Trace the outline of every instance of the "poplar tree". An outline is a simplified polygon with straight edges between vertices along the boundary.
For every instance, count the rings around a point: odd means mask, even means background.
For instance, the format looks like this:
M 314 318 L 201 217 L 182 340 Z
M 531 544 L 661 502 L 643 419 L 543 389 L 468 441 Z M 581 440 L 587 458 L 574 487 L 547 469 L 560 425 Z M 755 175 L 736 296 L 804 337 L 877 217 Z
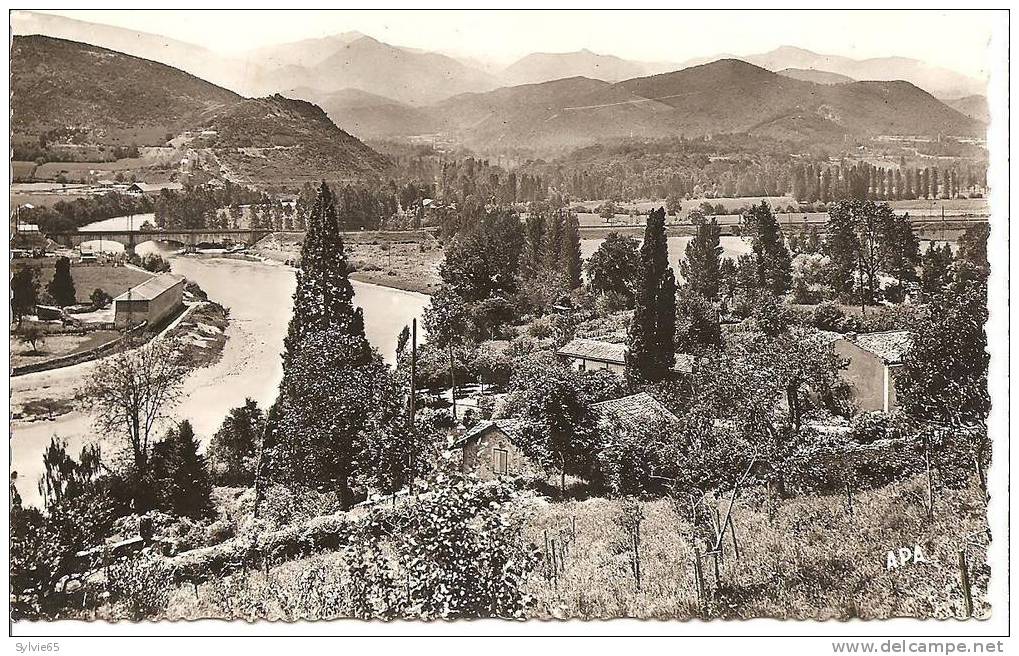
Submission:
M 792 284 L 791 256 L 784 242 L 781 230 L 775 217 L 766 201 L 752 206 L 746 218 L 753 235 L 752 248 L 756 266 L 757 285 L 760 290 L 770 292 L 780 297 L 788 291 Z
M 566 214 L 565 221 L 565 231 L 563 237 L 563 263 L 567 279 L 571 289 L 578 289 L 582 283 L 582 263 L 580 243 L 579 221 L 575 212 L 564 210 Z
M 720 244 L 720 227 L 712 217 L 709 221 L 699 221 L 697 225 L 697 234 L 686 244 L 685 257 L 680 263 L 680 273 L 687 286 L 705 298 L 711 300 L 717 300 L 720 286 L 720 266 L 723 250 Z

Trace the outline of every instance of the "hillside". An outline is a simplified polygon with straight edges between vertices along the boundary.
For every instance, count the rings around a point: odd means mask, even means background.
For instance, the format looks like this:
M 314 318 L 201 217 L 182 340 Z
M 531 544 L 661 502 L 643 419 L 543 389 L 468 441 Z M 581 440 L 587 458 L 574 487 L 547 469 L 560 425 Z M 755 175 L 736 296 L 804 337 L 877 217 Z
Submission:
M 105 144 L 136 143 L 140 145 L 162 145 L 167 133 L 176 133 L 188 126 L 198 125 L 210 114 L 242 99 L 237 94 L 165 65 L 90 45 L 43 36 L 14 36 L 11 51 L 12 130 L 16 136 L 33 136 L 49 130 L 71 127 L 82 134 L 79 139 Z
M 298 87 L 306 87 L 321 95 L 332 93 L 348 88 L 354 88 L 410 104 L 432 103 L 459 93 L 489 90 L 499 85 L 492 76 L 467 66 L 451 57 L 431 52 L 414 51 L 389 45 L 368 37 L 364 36 L 339 45 L 332 54 L 313 66 L 302 66 L 291 63 L 264 74 L 259 81 L 260 87 L 268 91 L 288 92 Z
M 919 88 L 905 82 L 859 82 L 829 87 L 786 77 L 738 60 L 724 60 L 669 73 L 633 79 L 613 84 L 582 78 L 500 89 L 493 92 L 453 98 L 432 108 L 448 133 L 458 135 L 467 145 L 479 148 L 504 147 L 554 149 L 577 147 L 616 137 L 698 136 L 742 132 L 781 139 L 840 142 L 845 135 L 868 136 L 883 134 L 973 135 L 983 133 L 978 123 L 943 104 Z
M 376 175 L 388 160 L 336 126 L 317 105 L 278 96 L 250 100 L 169 66 L 82 43 L 37 36 L 17 37 L 12 45 L 12 129 L 15 141 L 36 142 L 41 134 L 89 147 L 123 144 L 164 145 L 171 135 L 181 157 L 190 153 L 201 168 L 240 183 L 260 183 L 329 179 L 340 180 Z
M 561 53 L 532 53 L 518 60 L 502 71 L 501 77 L 506 84 L 516 85 L 537 83 L 571 77 L 584 77 L 611 82 L 623 80 L 657 71 L 649 70 L 648 65 L 619 58 L 614 56 L 597 54 L 585 49 L 577 52 Z
M 10 18 L 12 31 L 16 36 L 41 35 L 89 44 L 168 65 L 220 86 L 242 94 L 251 92 L 250 83 L 257 74 L 257 66 L 250 61 L 244 61 L 221 55 L 199 45 L 176 40 L 165 36 L 101 24 L 77 20 L 57 15 L 25 11 L 12 11 Z
M 927 91 L 936 97 L 949 98 L 984 92 L 986 83 L 948 69 L 931 65 L 918 60 L 902 57 L 884 57 L 859 60 L 841 56 L 821 54 L 805 49 L 785 46 L 766 53 L 739 57 L 740 59 L 773 71 L 778 71 L 789 68 L 822 70 L 846 76 L 856 80 L 877 80 L 882 81 L 905 80 Z
M 827 71 L 811 69 L 787 68 L 775 72 L 781 75 L 803 81 L 812 82 L 817 84 L 834 85 L 854 82 L 855 80 L 847 76 Z
M 216 135 L 202 140 L 200 145 L 211 150 L 229 177 L 250 183 L 261 184 L 285 181 L 290 183 L 321 180 L 346 180 L 377 175 L 387 164 L 387 160 L 354 137 L 337 127 L 318 106 L 301 100 L 293 100 L 276 95 L 271 97 L 244 100 L 217 114 L 207 125 Z
M 385 97 L 355 89 L 345 89 L 317 99 L 317 103 L 336 124 L 341 125 L 352 134 L 363 139 L 394 136 L 404 136 L 432 132 L 435 128 L 434 120 L 423 110 Z M 294 94 L 304 97 L 300 92 Z
M 963 114 L 983 123 L 989 123 L 990 119 L 989 109 L 986 96 L 978 94 L 959 98 L 944 100 L 945 104 L 955 109 Z

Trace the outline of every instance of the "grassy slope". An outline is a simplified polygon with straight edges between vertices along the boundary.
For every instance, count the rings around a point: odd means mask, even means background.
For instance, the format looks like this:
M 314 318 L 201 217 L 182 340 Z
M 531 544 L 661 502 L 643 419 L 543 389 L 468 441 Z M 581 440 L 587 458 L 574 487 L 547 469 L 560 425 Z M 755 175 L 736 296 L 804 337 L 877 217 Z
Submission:
M 854 517 L 848 515 L 844 497 L 808 496 L 782 501 L 770 519 L 763 492 L 751 490 L 733 513 L 741 556 L 737 562 L 728 537 L 717 583 L 709 559 L 703 562 L 707 587 L 717 591 L 705 615 L 731 618 L 768 617 L 813 619 L 886 618 L 900 616 L 951 618 L 963 614 L 957 562 L 959 546 L 966 540 L 982 541 L 986 507 L 975 489 L 944 492 L 939 498 L 934 522 L 927 522 L 922 504 L 924 480 L 917 479 L 854 495 Z M 536 600 L 530 616 L 543 619 L 577 617 L 693 618 L 699 615 L 692 561 L 692 528 L 667 500 L 646 503 L 642 547 L 643 586 L 638 592 L 632 576 L 623 531 L 619 528 L 620 501 L 597 499 L 549 505 L 540 501 L 525 505 L 527 538 L 544 552 L 545 535 L 557 541 L 563 556 L 555 579 L 543 567 L 531 574 L 526 589 Z M 279 565 L 266 572 L 234 573 L 195 589 L 188 584 L 172 591 L 168 618 L 231 617 L 285 619 L 325 619 L 343 617 L 347 590 L 341 553 L 329 553 Z M 982 548 L 967 549 L 977 616 L 987 616 L 991 612 L 985 599 L 988 573 Z M 886 551 L 921 544 L 931 561 L 886 571 Z M 111 609 L 103 608 L 99 616 L 109 616 Z

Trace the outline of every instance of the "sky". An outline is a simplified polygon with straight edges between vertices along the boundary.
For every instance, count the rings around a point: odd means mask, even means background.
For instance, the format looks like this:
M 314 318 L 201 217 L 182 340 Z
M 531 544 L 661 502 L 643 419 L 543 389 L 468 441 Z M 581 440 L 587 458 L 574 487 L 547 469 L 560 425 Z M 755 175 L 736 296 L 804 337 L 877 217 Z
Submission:
M 635 10 L 512 11 L 502 10 L 399 10 L 377 11 L 313 10 L 76 10 L 45 12 L 162 35 L 231 54 L 263 46 L 356 30 L 393 45 L 438 51 L 504 65 L 530 52 L 566 52 L 584 49 L 634 60 L 680 62 L 691 58 L 719 54 L 751 55 L 786 45 L 858 59 L 891 56 L 910 57 L 979 78 L 987 77 L 986 51 L 995 21 L 1001 21 L 1001 14 L 987 11 L 908 10 L 904 11 L 859 11 Z

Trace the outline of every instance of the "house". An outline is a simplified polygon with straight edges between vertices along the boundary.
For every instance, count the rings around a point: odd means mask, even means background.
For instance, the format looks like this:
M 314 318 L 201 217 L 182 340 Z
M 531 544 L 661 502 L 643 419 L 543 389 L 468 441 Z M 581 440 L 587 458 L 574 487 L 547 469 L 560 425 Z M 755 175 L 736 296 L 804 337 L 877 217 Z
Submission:
M 597 340 L 576 338 L 572 340 L 557 351 L 557 355 L 569 361 L 572 368 L 582 372 L 602 369 L 621 374 L 625 371 L 626 346 L 624 344 L 612 343 Z
M 527 457 L 521 449 L 521 420 L 513 418 L 481 421 L 458 438 L 453 446 L 462 452 L 461 470 L 466 474 L 471 474 L 482 480 L 490 480 L 503 476 L 539 476 L 543 474 L 542 468 Z M 600 427 L 613 428 L 617 426 L 634 429 L 650 426 L 674 425 L 679 422 L 677 417 L 649 394 L 641 393 L 598 403 L 591 406 L 598 418 Z
M 115 327 L 122 328 L 146 322 L 149 327 L 156 326 L 179 310 L 183 305 L 184 277 L 168 273 L 164 273 L 153 277 L 118 296 L 114 300 Z
M 517 446 L 520 442 L 519 430 L 521 425 L 519 419 L 499 419 L 481 422 L 470 429 L 454 443 L 454 447 L 462 450 L 462 471 L 467 474 L 472 474 L 482 480 L 491 480 L 501 476 L 519 476 L 539 473 L 540 469 L 522 453 L 521 449 Z
M 612 343 L 599 340 L 578 338 L 572 340 L 557 351 L 557 355 L 567 360 L 571 367 L 579 371 L 606 370 L 619 374 L 624 374 L 627 349 L 624 343 Z M 690 374 L 693 369 L 694 357 L 688 354 L 676 353 L 672 371 L 678 374 Z
M 675 425 L 679 423 L 679 419 L 662 404 L 649 394 L 644 391 L 633 395 L 601 402 L 592 405 L 602 428 L 608 428 L 617 425 L 626 429 L 637 430 L 656 425 Z
M 128 193 L 136 194 L 158 194 L 164 189 L 175 191 L 179 191 L 183 189 L 183 185 L 179 183 L 160 183 L 156 184 L 152 183 L 137 182 L 130 185 L 127 189 Z
M 913 342 L 909 331 L 885 331 L 862 334 L 849 333 L 833 341 L 835 353 L 848 361 L 848 365 L 841 373 L 844 380 L 851 386 L 855 404 L 861 412 L 878 411 L 889 412 L 897 406 L 894 378 L 896 370 L 901 369 L 903 358 Z

